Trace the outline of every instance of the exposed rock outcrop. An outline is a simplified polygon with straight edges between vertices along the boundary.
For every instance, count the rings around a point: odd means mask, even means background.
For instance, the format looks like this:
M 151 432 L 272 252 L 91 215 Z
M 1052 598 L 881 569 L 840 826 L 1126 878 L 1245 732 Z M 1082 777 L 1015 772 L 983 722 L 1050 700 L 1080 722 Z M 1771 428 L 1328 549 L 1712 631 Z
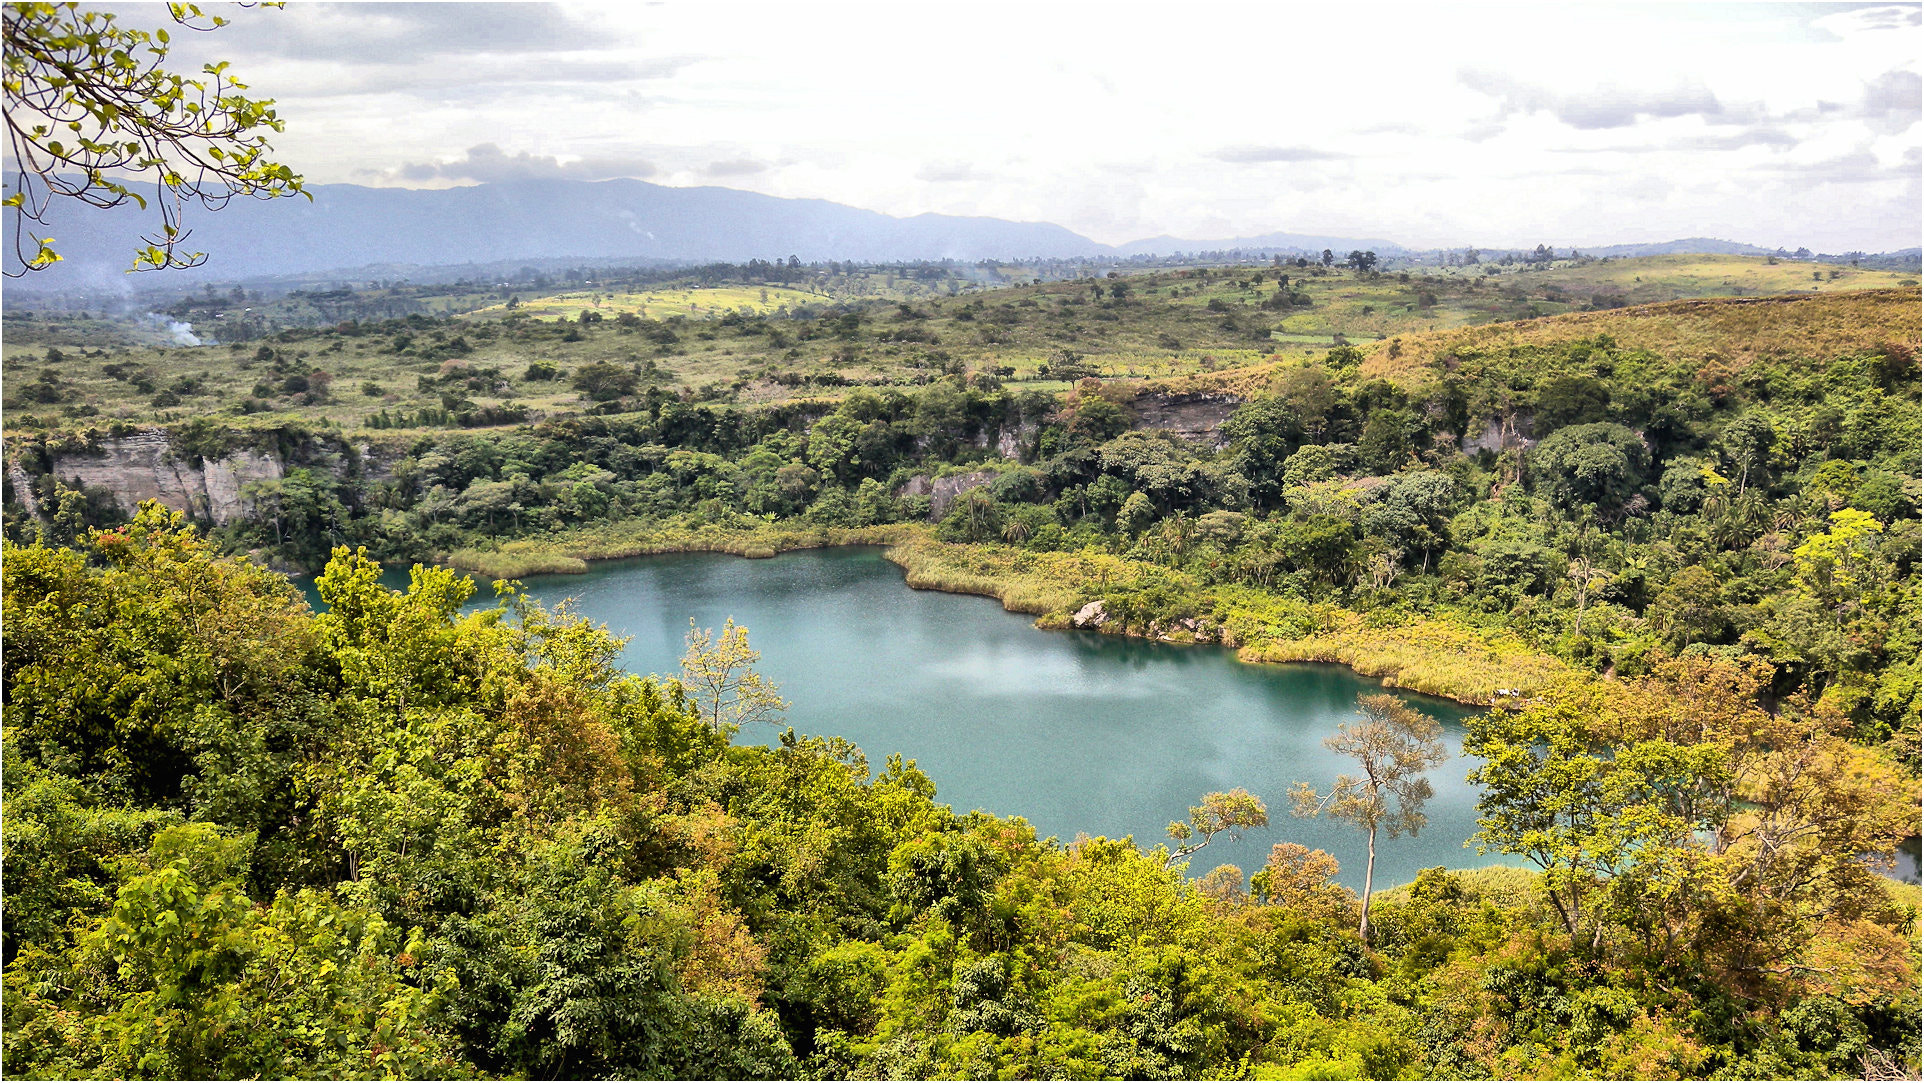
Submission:
M 894 494 L 899 497 L 927 496 L 931 498 L 931 519 L 941 519 L 958 496 L 965 492 L 994 480 L 999 474 L 993 470 L 980 470 L 967 473 L 935 478 L 924 475 L 915 475 Z
M 155 429 L 103 440 L 93 450 L 56 453 L 50 465 L 52 474 L 64 482 L 112 490 L 118 503 L 129 513 L 145 500 L 156 500 L 170 508 L 221 524 L 243 517 L 248 507 L 241 489 L 250 482 L 283 478 L 286 468 L 276 454 L 248 449 L 236 450 L 218 459 L 205 459 L 197 466 L 191 457 L 177 449 L 165 430 Z M 18 499 L 37 513 L 28 479 L 17 460 L 6 464 Z
M 1071 619 L 1075 628 L 1101 628 L 1108 619 L 1105 604 L 1100 598 L 1089 602 L 1080 608 Z
M 1466 435 L 1462 444 L 1463 452 L 1473 455 L 1480 451 L 1498 452 L 1520 447 L 1526 449 L 1534 445 L 1534 417 L 1527 413 L 1519 413 L 1491 419 L 1481 434 Z
M 1138 427 L 1167 431 L 1183 439 L 1208 442 L 1220 448 L 1226 443 L 1221 431 L 1223 425 L 1244 401 L 1237 396 L 1218 393 L 1178 393 L 1152 392 L 1138 397 L 1131 404 L 1139 417 Z
M 37 516 L 39 512 L 38 501 L 32 488 L 31 480 L 16 460 L 9 458 L 6 463 L 7 479 L 11 486 L 13 498 L 23 506 L 29 514 Z

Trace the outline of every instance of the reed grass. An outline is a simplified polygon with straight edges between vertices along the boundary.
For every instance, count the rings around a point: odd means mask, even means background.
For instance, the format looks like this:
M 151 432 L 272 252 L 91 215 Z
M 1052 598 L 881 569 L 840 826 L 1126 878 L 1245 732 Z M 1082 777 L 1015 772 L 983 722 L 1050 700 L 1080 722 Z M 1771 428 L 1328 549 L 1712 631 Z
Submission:
M 762 560 L 792 550 L 853 545 L 891 545 L 921 528 L 906 524 L 861 528 L 815 527 L 798 524 L 747 523 L 731 525 L 689 525 L 647 520 L 634 520 L 588 526 L 542 538 L 509 540 L 486 548 L 470 547 L 451 551 L 443 560 L 450 566 L 490 578 L 503 579 L 548 574 L 579 574 L 587 571 L 589 562 L 682 552 L 718 552 Z
M 1318 628 L 1309 634 L 1247 643 L 1238 652 L 1246 661 L 1339 663 L 1393 686 L 1472 703 L 1489 704 L 1507 694 L 1533 696 L 1572 671 L 1565 663 L 1534 650 L 1507 633 L 1491 633 L 1437 618 L 1415 618 L 1395 627 L 1368 626 L 1359 614 L 1330 608 L 1319 613 Z
M 1038 616 L 1040 628 L 1067 628 L 1081 605 L 1110 593 L 1162 586 L 1185 598 L 1224 631 L 1224 644 L 1238 647 L 1238 657 L 1245 662 L 1314 662 L 1342 664 L 1391 686 L 1477 705 L 1490 704 L 1507 695 L 1531 696 L 1574 672 L 1565 663 L 1531 648 L 1509 632 L 1483 630 L 1436 617 L 1411 618 L 1392 626 L 1379 626 L 1358 613 L 1327 604 L 1310 604 L 1244 587 L 1204 587 L 1173 569 L 1094 552 L 1038 553 L 996 545 L 947 545 L 922 535 L 889 548 L 887 557 L 905 569 L 910 587 L 995 597 L 1009 610 Z
M 1206 586 L 1179 570 L 1087 549 L 1071 552 L 1038 552 L 997 544 L 954 544 L 935 540 L 926 524 L 900 524 L 863 528 L 830 528 L 791 523 L 740 522 L 728 525 L 630 521 L 590 526 L 546 537 L 459 549 L 447 555 L 444 563 L 492 580 L 585 572 L 591 561 L 683 552 L 718 552 L 759 559 L 798 549 L 853 545 L 886 545 L 885 557 L 903 568 L 910 588 L 994 597 L 1009 611 L 1035 616 L 1037 627 L 1057 629 L 1073 627 L 1073 615 L 1087 602 L 1124 592 L 1155 592 L 1189 603 L 1247 663 L 1339 663 L 1391 686 L 1473 704 L 1489 704 L 1508 691 L 1528 697 L 1573 672 L 1564 663 L 1533 649 L 1509 632 L 1475 628 L 1440 617 L 1412 617 L 1391 626 L 1334 605 L 1306 602 L 1243 586 Z M 1163 627 L 1162 638 L 1187 641 L 1187 632 Z M 1141 626 L 1125 632 L 1112 624 L 1105 632 L 1147 635 Z

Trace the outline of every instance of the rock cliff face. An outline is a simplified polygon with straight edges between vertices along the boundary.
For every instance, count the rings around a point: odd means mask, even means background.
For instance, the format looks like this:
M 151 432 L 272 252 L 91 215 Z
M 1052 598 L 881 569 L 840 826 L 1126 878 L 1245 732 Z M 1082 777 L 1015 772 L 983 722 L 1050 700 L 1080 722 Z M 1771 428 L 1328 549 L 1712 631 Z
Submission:
M 1220 448 L 1226 443 L 1221 431 L 1223 425 L 1243 402 L 1239 397 L 1225 394 L 1176 394 L 1152 393 L 1139 396 L 1132 404 L 1139 416 L 1139 427 L 1167 431 L 1185 440 L 1207 442 Z
M 37 516 L 39 512 L 38 501 L 31 487 L 31 480 L 15 459 L 8 458 L 5 464 L 7 481 L 11 487 L 13 497 L 26 508 L 29 514 Z
M 895 493 L 898 497 L 927 496 L 931 498 L 930 519 L 939 520 L 944 516 L 957 497 L 968 490 L 987 483 L 998 477 L 998 471 L 984 470 L 933 479 L 926 475 L 915 475 Z
M 1486 450 L 1497 452 L 1518 448 L 1527 449 L 1535 444 L 1532 434 L 1534 427 L 1534 416 L 1525 412 L 1491 419 L 1481 434 L 1464 436 L 1462 449 L 1468 454 Z
M 1029 458 L 1034 449 L 1034 443 L 1041 426 L 1038 421 L 1023 421 L 979 433 L 973 442 L 977 447 L 986 448 L 993 446 L 999 455 L 1012 461 L 1023 461 Z
M 280 479 L 286 470 L 278 455 L 254 450 L 236 450 L 219 459 L 206 459 L 197 467 L 191 457 L 177 450 L 164 430 L 155 429 L 102 441 L 93 452 L 61 452 L 50 463 L 53 475 L 65 482 L 111 489 L 120 505 L 131 513 L 142 500 L 157 500 L 168 507 L 222 525 L 242 516 L 248 505 L 240 490 L 251 481 Z M 24 469 L 12 458 L 6 465 L 17 497 L 31 511 L 38 512 Z

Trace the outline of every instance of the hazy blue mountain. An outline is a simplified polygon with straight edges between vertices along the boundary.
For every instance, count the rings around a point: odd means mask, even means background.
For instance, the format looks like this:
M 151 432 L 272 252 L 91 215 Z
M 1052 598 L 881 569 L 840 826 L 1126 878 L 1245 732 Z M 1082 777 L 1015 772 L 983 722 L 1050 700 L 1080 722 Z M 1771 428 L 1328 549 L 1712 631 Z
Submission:
M 1413 252 L 1391 240 L 1280 232 L 1227 239 L 1148 238 L 1112 248 L 1054 224 L 929 214 L 900 218 L 819 199 L 789 199 L 721 187 L 673 188 L 635 180 L 581 181 L 537 180 L 433 190 L 314 184 L 309 199 L 235 200 L 217 212 L 189 206 L 187 249 L 212 253 L 207 266 L 171 278 L 212 282 L 340 272 L 350 277 L 444 277 L 452 269 L 545 264 L 549 266 L 729 262 L 765 259 L 888 261 L 1122 257 L 1229 251 L 1268 255 L 1372 250 L 1385 259 Z M 28 292 L 59 290 L 120 290 L 141 282 L 124 274 L 140 235 L 155 228 L 158 215 L 131 205 L 105 211 L 69 205 L 40 233 L 54 237 L 65 260 L 54 268 L 12 281 L 8 288 Z M 1717 239 L 1693 238 L 1663 242 L 1582 248 L 1587 255 L 1626 256 L 1690 253 L 1764 255 L 1769 249 Z
M 1689 238 L 1669 241 L 1637 244 L 1624 244 L 1596 247 L 1579 246 L 1578 250 L 1585 255 L 1601 257 L 1630 257 L 1687 254 L 1770 255 L 1773 250 L 1752 245 L 1712 238 Z
M 543 180 L 428 190 L 314 184 L 311 199 L 235 200 L 217 212 L 188 208 L 189 249 L 213 254 L 202 275 L 225 279 L 311 272 L 372 265 L 441 265 L 541 258 L 731 261 L 778 259 L 874 261 L 1096 256 L 1114 251 L 1057 225 L 929 214 L 899 218 L 823 200 L 782 198 L 720 187 L 674 188 L 632 180 L 593 182 Z M 34 288 L 65 288 L 108 285 L 130 264 L 137 235 L 156 226 L 158 216 L 129 205 L 107 211 L 69 207 L 43 231 L 56 238 L 65 264 L 30 277 Z
M 1340 258 L 1353 250 L 1375 251 L 1381 257 L 1409 252 L 1407 247 L 1390 240 L 1353 238 L 1279 232 L 1257 236 L 1226 239 L 1188 239 L 1163 236 L 1126 243 L 1115 250 L 1122 255 L 1164 255 L 1180 252 L 1189 253 L 1240 250 L 1244 252 L 1299 252 L 1318 253 L 1329 248 Z

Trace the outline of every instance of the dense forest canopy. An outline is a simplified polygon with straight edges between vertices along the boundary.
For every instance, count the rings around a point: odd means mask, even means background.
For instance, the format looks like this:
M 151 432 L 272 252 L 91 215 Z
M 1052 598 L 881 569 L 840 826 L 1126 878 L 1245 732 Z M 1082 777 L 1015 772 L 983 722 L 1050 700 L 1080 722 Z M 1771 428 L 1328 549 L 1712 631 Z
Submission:
M 514 138 L 523 106 L 580 120 L 593 154 L 424 144 L 353 175 L 451 182 L 419 205 L 493 207 L 487 233 L 432 228 L 487 264 L 319 273 L 146 293 L 45 291 L 6 312 L 0 762 L 4 773 L 0 1058 L 32 1078 L 1919 1078 L 1920 890 L 1884 875 L 1920 832 L 1922 447 L 1917 250 L 1835 257 L 1698 240 L 1604 251 L 1434 249 L 1275 233 L 1183 255 L 1167 237 L 1111 249 L 1052 226 L 926 214 L 905 221 L 834 204 L 610 178 L 656 171 L 550 80 L 532 99 L 508 72 L 564 56 L 605 101 L 649 99 L 692 58 L 595 51 L 635 33 L 612 8 L 578 28 L 561 12 L 458 11 L 438 25 L 395 9 L 390 38 L 437 36 L 417 80 L 378 35 L 351 35 L 321 96 L 343 132 L 379 144 L 338 89 L 365 76 L 388 110 L 455 68 L 500 74 L 459 97 Z M 913 586 L 992 595 L 1048 626 L 1234 647 L 1245 661 L 1340 661 L 1385 681 L 1325 743 L 1355 769 L 1267 798 L 1357 829 L 1341 854 L 1280 840 L 1257 870 L 1201 861 L 1210 844 L 1270 826 L 1270 803 L 1243 788 L 1203 794 L 1167 839 L 1045 838 L 1009 810 L 956 813 L 912 760 L 827 734 L 736 740 L 786 709 L 744 627 L 691 628 L 678 677 L 628 674 L 608 631 L 534 602 L 514 577 L 620 555 L 713 548 L 750 556 L 847 543 L 885 543 Z M 1363 120 L 1344 99 L 1320 107 L 1374 151 L 1219 144 L 1206 171 L 1128 163 L 1137 209 L 1079 209 L 1124 229 L 1206 175 L 1216 213 L 1250 214 L 1274 176 L 1451 221 L 1551 176 L 1598 215 L 1728 214 L 1731 182 L 1766 202 L 1842 182 L 1872 215 L 1914 203 L 1916 87 L 1909 54 L 1864 84 L 1890 13 L 1851 12 L 1747 30 L 1826 42 L 1775 70 L 1818 73 L 1767 108 L 1706 85 L 1604 103 L 1487 71 L 1474 38 L 1401 54 L 1406 74 L 1441 56 L 1485 114 Z M 67 1 L 5 8 L 13 276 L 31 279 L 91 246 L 44 236 L 63 204 L 156 206 L 133 268 L 193 267 L 183 206 L 315 193 L 271 152 L 282 114 L 216 62 L 177 75 L 170 36 Z M 1377 884 L 1377 840 L 1421 830 L 1447 746 L 1398 688 L 1487 707 L 1464 724 L 1481 848 L 1510 864 Z M 1560 124 L 1572 149 L 1634 155 L 1638 125 L 1743 120 L 1753 131 L 1662 144 L 1666 164 L 1628 188 L 1588 166 L 1494 178 L 1487 162 L 1539 153 Z M 1103 253 L 1021 261 L 613 261 L 624 250 L 709 257 L 828 230 L 800 251 Z M 733 113 L 705 113 L 700 79 L 677 83 L 676 107 L 721 148 L 757 107 L 753 79 L 724 80 Z M 931 184 L 993 178 L 923 143 L 924 162 L 864 151 L 861 173 Z M 832 98 L 793 73 L 778 81 L 786 165 L 820 166 L 795 101 Z M 354 216 L 326 208 L 254 247 L 278 255 L 352 237 Z M 425 259 L 393 189 L 368 192 L 382 257 Z M 998 144 L 1037 106 L 969 95 Z M 610 201 L 514 209 L 578 173 Z M 1105 184 L 1113 163 L 1067 157 L 1026 175 Z M 1364 169 L 1423 139 L 1422 185 Z M 907 79 L 904 146 L 939 128 Z M 709 180 L 773 168 L 745 156 L 675 175 Z M 1844 156 L 1783 169 L 1776 150 L 1821 144 Z M 1901 227 L 1824 222 L 1831 236 L 1903 239 Z M 177 30 L 211 31 L 226 19 L 171 4 Z M 1720 80 L 1722 26 L 1690 52 Z M 1502 216 L 1512 232 L 1564 212 L 1519 205 Z M 497 262 L 558 245 L 603 257 Z M 710 234 L 664 248 L 643 224 Z M 519 183 L 473 188 L 479 158 Z M 1666 178 L 1719 176 L 1717 200 Z M 412 566 L 406 591 L 382 586 L 383 565 Z M 703 70 L 753 55 L 704 47 Z M 288 578 L 314 573 L 318 612 Z
M 531 605 L 504 585 L 500 607 L 461 617 L 467 581 L 422 567 L 405 594 L 381 588 L 375 563 L 342 548 L 319 581 L 328 611 L 313 616 L 284 579 L 243 559 L 221 557 L 177 516 L 154 508 L 73 548 L 7 545 L 6 1055 L 14 1071 L 59 1075 L 1035 1076 L 1833 1075 L 1916 1062 L 1916 913 L 1859 858 L 1914 828 L 1914 779 L 1846 738 L 1848 719 L 1808 699 L 1756 707 L 1766 669 L 1707 654 L 1661 664 L 1635 682 L 1575 684 L 1472 725 L 1486 797 L 1484 840 L 1545 870 L 1433 871 L 1375 900 L 1368 943 L 1330 855 L 1281 842 L 1252 880 L 1222 868 L 1204 877 L 1130 840 L 1041 841 L 1022 820 L 950 812 L 914 765 L 892 757 L 878 773 L 846 742 L 789 735 L 772 747 L 733 744 L 682 686 L 619 673 L 608 636 Z

